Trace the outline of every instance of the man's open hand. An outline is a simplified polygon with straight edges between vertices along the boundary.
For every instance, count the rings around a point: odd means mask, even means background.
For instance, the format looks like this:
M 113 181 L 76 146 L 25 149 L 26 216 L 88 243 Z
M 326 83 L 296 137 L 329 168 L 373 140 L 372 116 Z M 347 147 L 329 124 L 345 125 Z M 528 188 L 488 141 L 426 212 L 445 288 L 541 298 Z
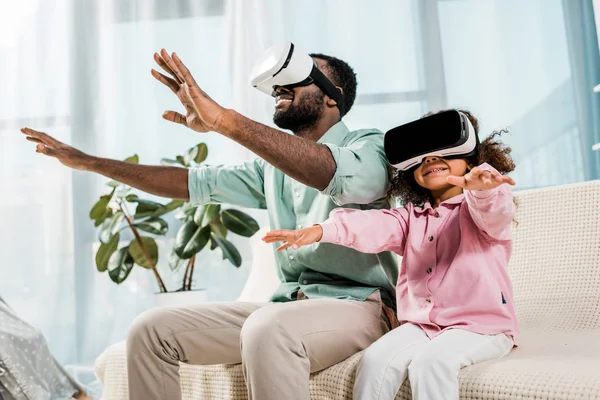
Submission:
M 167 111 L 163 114 L 163 118 L 170 121 L 181 124 L 195 131 L 200 132 L 218 131 L 221 127 L 226 110 L 213 100 L 198 86 L 187 67 L 183 63 L 174 52 L 171 57 L 166 50 L 162 49 L 160 54 L 154 53 L 154 61 L 170 76 L 167 76 L 153 69 L 152 74 L 155 78 L 173 91 L 177 96 L 186 110 L 186 115 L 173 111 Z
M 26 139 L 35 143 L 37 143 L 36 148 L 36 152 L 58 159 L 61 163 L 71 168 L 82 170 L 86 170 L 92 157 L 70 146 L 63 143 L 44 133 L 28 128 L 22 128 L 21 132 L 26 135 Z

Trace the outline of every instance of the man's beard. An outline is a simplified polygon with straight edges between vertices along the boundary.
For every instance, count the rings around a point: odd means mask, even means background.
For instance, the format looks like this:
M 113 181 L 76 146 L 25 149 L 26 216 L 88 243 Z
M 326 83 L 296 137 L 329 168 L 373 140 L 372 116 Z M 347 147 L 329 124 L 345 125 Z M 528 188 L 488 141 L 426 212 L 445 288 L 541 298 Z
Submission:
M 322 116 L 324 111 L 323 107 L 324 99 L 323 92 L 317 91 L 315 92 L 306 94 L 299 100 L 297 104 L 291 103 L 286 110 L 276 110 L 273 116 L 274 123 L 280 128 L 290 130 L 295 133 L 308 130 L 316 125 Z

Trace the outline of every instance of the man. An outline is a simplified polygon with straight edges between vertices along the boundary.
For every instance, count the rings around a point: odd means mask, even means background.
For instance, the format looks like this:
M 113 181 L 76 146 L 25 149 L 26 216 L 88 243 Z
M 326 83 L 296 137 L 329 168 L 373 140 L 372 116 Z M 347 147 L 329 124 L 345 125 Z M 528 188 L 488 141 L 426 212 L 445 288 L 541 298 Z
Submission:
M 178 369 L 179 361 L 192 364 L 243 364 L 250 400 L 309 399 L 309 374 L 329 367 L 364 349 L 393 327 L 394 285 L 398 273 L 395 258 L 391 253 L 365 254 L 326 243 L 300 249 L 276 253 L 280 286 L 268 304 L 230 302 L 150 310 L 137 317 L 126 340 L 130 399 L 181 399 Z M 146 166 L 89 156 L 42 133 L 24 127 L 28 139 L 38 143 L 37 151 L 56 158 L 69 167 L 96 172 L 144 191 L 169 198 L 189 199 L 194 203 L 218 202 L 268 210 L 271 229 L 294 229 L 325 220 L 331 210 L 339 206 L 364 209 L 387 207 L 386 194 L 388 186 L 387 164 L 383 149 L 383 132 L 373 129 L 350 132 L 341 120 L 340 109 L 350 110 L 356 96 L 356 78 L 352 69 L 340 59 L 323 55 L 311 55 L 326 78 L 341 91 L 344 104 L 339 104 L 316 85 L 276 87 L 275 125 L 292 131 L 294 135 L 260 124 L 218 104 L 201 90 L 181 60 L 164 49 L 153 57 L 167 75 L 152 70 L 152 75 L 175 93 L 186 110 L 186 115 L 169 110 L 162 117 L 199 132 L 217 132 L 245 146 L 261 158 L 252 162 L 232 167 L 204 167 L 191 170 L 176 167 Z

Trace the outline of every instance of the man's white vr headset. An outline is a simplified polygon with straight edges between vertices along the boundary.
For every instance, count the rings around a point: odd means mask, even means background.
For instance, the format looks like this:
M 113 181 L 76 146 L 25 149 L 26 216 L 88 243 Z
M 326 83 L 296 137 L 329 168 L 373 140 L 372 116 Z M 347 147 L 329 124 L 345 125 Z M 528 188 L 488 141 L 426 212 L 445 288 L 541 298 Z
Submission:
M 275 89 L 281 87 L 291 89 L 298 86 L 307 86 L 314 83 L 328 96 L 336 101 L 341 117 L 345 114 L 342 92 L 319 70 L 316 61 L 306 53 L 299 50 L 290 42 L 282 42 L 269 48 L 255 64 L 250 74 L 250 82 L 252 86 L 274 97 L 278 96 Z
M 443 158 L 467 158 L 475 156 L 479 142 L 475 129 L 466 115 L 454 110 L 450 110 L 425 117 L 420 119 L 394 128 L 386 132 L 384 139 L 384 148 L 387 159 L 390 164 L 401 171 L 406 171 L 419 166 L 427 156 L 437 156 Z

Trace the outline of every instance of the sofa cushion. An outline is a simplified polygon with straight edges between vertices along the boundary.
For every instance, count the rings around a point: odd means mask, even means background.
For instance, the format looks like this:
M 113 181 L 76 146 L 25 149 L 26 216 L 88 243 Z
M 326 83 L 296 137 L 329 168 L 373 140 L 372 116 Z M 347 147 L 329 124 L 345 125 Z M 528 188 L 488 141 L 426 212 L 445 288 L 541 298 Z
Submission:
M 513 231 L 513 250 L 508 270 L 514 287 L 514 301 L 520 327 L 524 329 L 530 327 L 543 327 L 548 330 L 571 331 L 600 328 L 600 208 L 600 180 L 594 181 L 516 192 L 517 204 L 516 225 Z
M 571 332 L 549 332 L 542 329 L 532 329 L 522 332 L 521 343 L 509 356 L 499 361 L 486 362 L 465 368 L 460 373 L 460 398 L 472 400 L 528 398 L 566 400 L 599 398 L 600 394 L 600 329 Z M 236 400 L 247 399 L 245 383 L 240 365 L 193 366 L 182 364 L 180 371 L 183 400 Z M 311 375 L 311 400 L 351 400 L 355 371 L 361 352 L 332 367 Z M 127 375 L 125 357 L 125 342 L 112 345 L 96 362 L 96 372 L 105 385 L 104 400 L 127 400 Z M 396 399 L 411 400 L 411 394 L 409 384 L 405 382 Z

